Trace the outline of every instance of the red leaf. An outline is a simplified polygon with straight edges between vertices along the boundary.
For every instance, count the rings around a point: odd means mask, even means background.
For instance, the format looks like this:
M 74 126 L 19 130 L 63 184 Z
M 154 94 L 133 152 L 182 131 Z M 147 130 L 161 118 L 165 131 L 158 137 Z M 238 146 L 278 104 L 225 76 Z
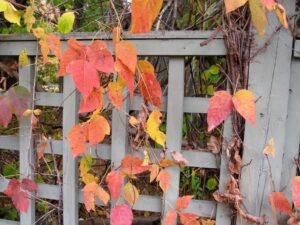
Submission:
M 7 100 L 9 101 L 10 107 L 12 111 L 18 118 L 22 118 L 23 114 L 26 110 L 28 107 L 28 105 L 31 100 L 31 96 L 29 92 L 25 87 L 20 86 L 17 86 L 10 88 L 7 93 Z
M 130 155 L 126 155 L 122 160 L 121 164 L 122 172 L 130 176 L 142 173 L 148 170 L 149 170 L 149 166 L 143 166 L 143 160 L 142 160 L 138 157 L 133 157 Z
M 80 106 L 79 113 L 84 113 L 91 112 L 97 109 L 101 109 L 103 105 L 102 88 L 100 87 L 98 88 L 94 88 L 93 90 L 88 97 L 82 99 L 80 103 Z
M 233 95 L 232 101 L 236 110 L 247 120 L 253 125 L 255 125 L 256 121 L 256 109 L 255 98 L 252 92 L 248 90 L 240 90 Z
M 20 191 L 20 183 L 18 179 L 14 178 L 10 180 L 9 181 L 7 188 L 2 192 L 6 195 L 10 197 L 13 197 L 16 193 Z
M 93 182 L 85 185 L 84 189 L 83 187 L 84 197 L 84 201 L 85 207 L 88 212 L 91 210 L 95 211 L 95 205 L 96 197 L 97 197 L 106 205 L 108 202 L 110 198 L 109 194 L 100 186 L 97 183 Z
M 167 225 L 174 225 L 177 218 L 177 214 L 176 211 L 171 211 L 167 212 L 167 213 L 164 219 L 164 223 L 162 224 Z
M 135 46 L 130 42 L 126 41 L 121 41 L 116 44 L 115 52 L 116 56 L 116 58 L 119 60 L 134 74 L 136 70 L 137 64 L 137 50 Z
M 37 191 L 38 186 L 37 185 L 35 182 L 27 178 L 23 178 L 25 179 L 22 179 L 21 184 L 21 188 L 30 192 L 34 192 Z
M 193 223 L 192 222 L 196 221 L 199 217 L 198 215 L 191 213 L 182 213 L 178 216 L 180 216 L 180 222 L 185 225 L 189 225 Z
M 189 206 L 190 202 L 193 197 L 193 195 L 186 195 L 188 196 L 184 196 L 177 199 L 176 206 L 176 210 L 180 211 L 187 208 Z
M 107 175 L 105 180 L 108 185 L 109 190 L 111 194 L 112 198 L 114 198 L 115 201 L 118 201 L 123 182 L 123 177 L 120 172 L 116 170 L 117 171 L 112 171 Z
M 20 191 L 16 193 L 15 194 L 12 198 L 13 203 L 17 210 L 20 210 L 18 211 L 22 212 L 26 213 L 28 210 L 29 206 L 29 202 L 27 193 L 23 191 Z
M 93 90 L 94 88 L 98 88 L 100 86 L 100 82 L 97 70 L 95 68 L 92 63 L 89 62 L 84 60 L 75 60 L 68 64 L 67 68 L 67 72 L 71 74 L 74 81 L 75 85 L 79 91 L 83 94 L 84 97 L 88 97 Z
M 161 170 L 156 179 L 158 182 L 159 180 L 159 185 L 163 191 L 164 192 L 166 192 L 168 189 L 170 184 L 171 174 L 169 172 L 165 170 Z
M 92 147 L 103 141 L 103 140 L 105 137 L 105 135 L 109 135 L 110 133 L 110 127 L 107 121 L 104 117 L 99 115 L 94 115 L 96 116 L 92 116 L 92 117 L 88 124 L 88 137 L 90 146 Z
M 133 215 L 132 211 L 127 205 L 123 204 L 116 206 L 111 210 L 111 214 L 110 215 L 111 221 L 113 225 L 131 225 L 133 221 Z
M 11 122 L 12 118 L 12 113 L 11 111 L 9 102 L 6 97 L 2 97 L 1 99 L 0 97 L 0 125 L 5 126 L 3 127 L 7 127 L 10 122 Z
M 293 201 L 296 208 L 300 207 L 300 176 L 297 176 L 293 178 L 292 183 L 292 191 Z
M 87 49 L 87 55 L 90 62 L 94 64 L 96 69 L 99 71 L 106 73 L 113 73 L 114 71 L 114 61 L 112 55 L 108 50 L 104 49 L 96 49 L 92 47 L 94 46 L 88 46 Z
M 144 1 L 136 0 L 132 0 L 131 7 L 131 33 L 144 33 L 150 31 L 152 27 L 152 25 L 156 18 L 158 16 L 163 3 L 163 0 L 142 0 Z
M 227 91 L 216 91 L 214 95 L 210 100 L 208 112 L 207 116 L 208 124 L 208 129 L 209 133 L 211 131 L 220 124 L 228 117 L 231 112 L 233 108 L 232 97 Z
M 125 81 L 128 88 L 129 89 L 130 97 L 131 101 L 133 99 L 134 89 L 134 73 L 129 70 L 121 61 L 117 59 L 115 63 L 115 68 L 118 73 L 123 80 Z
M 114 81 L 109 83 L 107 89 L 107 94 L 110 101 L 113 105 L 114 106 L 115 106 L 119 111 L 121 107 L 123 102 L 123 89 L 122 85 L 118 82 Z
M 87 137 L 87 126 L 84 124 L 78 124 L 73 126 L 68 135 L 68 139 L 70 142 L 70 146 L 73 156 L 75 157 L 85 152 L 86 150 L 86 145 L 85 145 Z
M 145 99 L 154 105 L 158 107 L 162 106 L 161 105 L 162 90 L 160 85 L 156 78 L 153 65 L 149 62 L 145 60 L 140 60 L 138 63 L 140 71 L 140 77 L 139 86 L 141 93 Z
M 272 207 L 278 210 L 282 213 L 290 214 L 292 211 L 291 205 L 290 205 L 288 200 L 283 192 L 272 192 L 269 196 L 269 201 Z

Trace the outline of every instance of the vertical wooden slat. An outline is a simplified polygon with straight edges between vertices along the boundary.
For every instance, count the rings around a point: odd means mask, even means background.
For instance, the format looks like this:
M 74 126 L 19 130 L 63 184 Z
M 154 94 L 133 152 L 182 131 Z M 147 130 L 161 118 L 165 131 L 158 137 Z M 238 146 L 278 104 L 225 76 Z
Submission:
M 226 145 L 230 140 L 232 136 L 232 122 L 231 117 L 225 121 L 223 135 L 223 139 L 224 139 L 222 148 L 221 159 L 220 172 L 219 185 L 219 189 L 220 193 L 225 191 L 226 184 L 230 177 L 228 170 L 228 162 L 229 162 L 225 147 Z M 218 203 L 217 207 L 216 218 L 216 225 L 230 225 L 231 223 L 233 213 L 231 208 L 228 204 L 224 203 Z
M 19 133 L 20 137 L 19 139 L 20 153 L 19 157 L 20 165 L 20 170 L 21 178 L 25 178 L 34 179 L 34 167 L 35 163 L 34 158 L 34 152 L 32 144 L 32 139 L 33 141 L 31 126 L 31 121 L 30 117 L 24 117 L 20 122 L 20 129 Z M 35 66 L 33 65 L 34 61 L 32 57 L 29 57 L 29 65 L 24 67 L 19 67 L 19 85 L 24 87 L 28 89 L 33 94 L 33 78 L 35 71 Z M 29 225 L 34 224 L 35 220 L 35 203 L 34 198 L 29 198 L 29 208 L 27 213 L 20 213 L 20 225 Z M 32 107 L 33 102 L 32 102 L 29 108 L 33 108 Z
M 166 145 L 169 150 L 180 152 L 181 149 L 182 137 L 183 107 L 184 91 L 184 58 L 179 58 L 170 58 L 169 63 L 169 71 L 168 92 L 167 115 L 167 126 Z M 176 201 L 179 195 L 179 190 L 180 172 L 179 168 L 173 167 L 167 169 L 171 174 L 171 180 L 168 191 L 164 194 L 164 214 L 170 210 L 174 210 L 175 204 L 176 206 Z
M 257 121 L 255 126 L 246 124 L 244 141 L 243 164 L 250 164 L 242 168 L 240 187 L 241 186 L 242 197 L 244 195 L 243 203 L 249 213 L 258 216 L 266 215 L 270 224 L 276 224 L 273 220 L 271 208 L 268 201 L 268 195 L 273 191 L 279 191 L 280 186 L 282 163 L 285 135 L 285 128 L 287 113 L 287 106 L 289 94 L 290 67 L 292 51 L 292 39 L 291 32 L 283 29 L 281 29 L 274 37 L 271 44 L 261 53 L 257 56 L 250 66 L 249 89 L 252 90 L 257 97 L 261 97 L 257 102 Z M 268 38 L 274 31 L 278 23 L 277 16 L 273 15 L 269 17 L 268 31 L 266 37 L 262 38 L 256 37 L 256 43 L 262 46 Z M 270 138 L 274 138 L 277 151 L 275 157 L 269 156 L 269 160 L 262 153 Z M 288 15 L 291 15 L 295 7 L 294 1 L 285 0 L 283 4 L 286 7 Z M 248 224 L 240 220 L 237 224 Z
M 64 79 L 64 90 L 63 97 L 64 95 L 63 112 L 63 204 L 63 224 L 68 225 L 68 224 L 77 225 L 78 223 L 78 171 L 77 160 L 73 156 L 71 152 L 67 138 L 67 136 L 73 125 L 78 122 L 78 95 L 75 89 L 71 76 L 65 76 Z

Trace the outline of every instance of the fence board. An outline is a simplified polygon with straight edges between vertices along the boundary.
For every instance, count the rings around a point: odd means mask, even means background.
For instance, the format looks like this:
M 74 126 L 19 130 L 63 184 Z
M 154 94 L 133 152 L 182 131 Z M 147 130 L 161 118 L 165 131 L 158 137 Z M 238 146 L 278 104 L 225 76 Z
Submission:
M 31 118 L 27 117 L 22 119 L 19 124 L 20 124 L 19 137 L 19 145 L 20 153 L 19 151 L 20 174 L 20 178 L 28 178 L 34 180 L 34 176 L 35 154 L 32 143 L 33 137 L 32 129 L 31 124 Z M 32 89 L 33 89 L 33 80 L 35 72 L 34 60 L 31 56 L 29 59 L 29 66 L 23 67 L 19 67 L 19 84 L 24 87 L 28 89 L 32 93 L 34 93 Z M 29 207 L 27 213 L 20 212 L 20 225 L 32 225 L 35 221 L 35 203 L 33 198 L 29 198 Z M 32 108 L 32 102 L 31 105 L 29 108 Z
M 63 224 L 67 224 L 78 225 L 78 172 L 77 159 L 73 157 L 69 147 L 69 144 L 67 140 L 67 136 L 73 125 L 74 125 L 78 122 L 78 118 L 77 114 L 78 110 L 78 96 L 77 92 L 74 92 L 75 88 L 71 76 L 65 76 L 64 79 L 64 93 L 63 116 L 63 203 L 64 201 L 63 210 Z
M 170 58 L 169 63 L 168 101 L 167 114 L 167 131 L 166 135 L 167 141 L 166 145 L 169 150 L 180 152 L 181 149 L 182 137 L 183 107 L 184 91 L 184 79 L 185 69 L 184 58 Z M 168 191 L 164 194 L 164 207 L 163 211 L 164 215 L 170 210 L 175 210 L 173 208 L 176 204 L 177 199 L 179 195 L 179 188 L 180 172 L 179 168 L 172 167 L 165 170 L 171 173 L 171 179 Z
M 258 115 L 256 126 L 252 126 L 246 123 L 244 142 L 243 164 L 251 163 L 243 169 L 241 175 L 241 191 L 244 198 L 244 204 L 248 212 L 254 215 L 259 216 L 266 215 L 271 224 L 276 224 L 273 220 L 271 207 L 268 202 L 268 195 L 273 191 L 279 191 L 280 185 L 283 152 L 285 136 L 285 128 L 287 113 L 287 107 L 289 91 L 289 83 L 292 48 L 292 37 L 290 32 L 282 29 L 274 38 L 266 50 L 257 56 L 250 66 L 249 88 L 254 92 L 256 96 L 261 98 L 257 103 L 257 114 Z M 274 138 L 277 151 L 275 157 L 270 157 L 268 161 L 262 152 L 268 141 L 272 137 Z M 259 45 L 263 45 L 268 36 L 274 31 L 278 23 L 274 14 L 269 20 L 269 26 L 267 34 L 266 39 L 262 39 L 257 38 Z M 293 1 L 286 1 L 284 3 L 289 16 L 293 13 L 295 5 Z M 240 220 L 237 224 L 248 224 Z

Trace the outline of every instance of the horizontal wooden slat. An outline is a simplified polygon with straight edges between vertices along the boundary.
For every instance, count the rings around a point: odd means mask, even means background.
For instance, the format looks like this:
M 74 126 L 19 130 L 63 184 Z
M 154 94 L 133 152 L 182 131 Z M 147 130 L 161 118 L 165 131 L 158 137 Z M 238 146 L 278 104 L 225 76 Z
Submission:
M 8 220 L 0 219 L 0 225 L 19 225 L 20 223 L 16 221 L 12 221 Z
M 9 135 L 1 135 L 0 138 L 0 149 L 15 150 L 19 150 L 19 138 L 17 136 Z
M 47 106 L 58 107 L 62 107 L 63 103 L 63 94 L 61 93 L 55 93 L 41 92 L 37 92 L 36 95 L 36 100 L 35 104 L 39 106 Z
M 207 168 L 214 169 L 219 168 L 219 165 L 217 164 L 217 160 L 215 155 L 209 152 L 202 152 L 196 151 L 190 150 L 192 151 L 182 150 L 181 152 L 185 159 L 186 158 L 188 162 L 188 167 L 192 167 Z

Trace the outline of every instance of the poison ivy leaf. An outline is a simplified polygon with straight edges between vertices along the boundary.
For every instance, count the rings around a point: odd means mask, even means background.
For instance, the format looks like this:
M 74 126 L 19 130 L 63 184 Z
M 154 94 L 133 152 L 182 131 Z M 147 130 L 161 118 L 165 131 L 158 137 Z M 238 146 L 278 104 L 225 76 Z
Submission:
M 276 4 L 275 0 L 261 0 L 262 5 L 267 9 L 270 11 L 274 10 L 276 6 L 277 2 Z
M 0 0 L 0 12 L 2 12 L 6 11 L 7 7 L 7 3 L 8 4 L 6 0 Z
M 215 225 L 215 220 L 207 219 L 203 220 L 203 218 L 201 221 L 202 225 Z
M 117 59 L 115 63 L 115 68 L 121 78 L 125 81 L 129 91 L 131 101 L 133 100 L 134 90 L 135 86 L 134 73 L 131 72 L 121 61 Z
M 75 15 L 73 12 L 65 12 L 58 20 L 58 24 L 57 26 L 60 33 L 65 34 L 66 34 L 72 31 L 73 25 L 74 25 Z
M 90 146 L 92 147 L 103 141 L 105 137 L 105 135 L 109 135 L 110 133 L 110 126 L 108 122 L 103 116 L 97 115 L 93 115 L 88 124 L 88 137 Z
M 269 196 L 269 201 L 274 211 L 276 209 L 278 210 L 282 213 L 290 214 L 292 211 L 291 205 L 290 205 L 288 200 L 283 192 L 272 192 Z
M 96 197 L 97 197 L 106 205 L 110 199 L 110 197 L 108 193 L 100 186 L 97 183 L 93 182 L 85 185 L 85 186 L 83 189 L 84 195 L 84 199 L 85 207 L 88 212 L 91 210 L 95 211 L 95 205 Z
M 152 25 L 156 18 L 158 16 L 162 6 L 163 2 L 163 0 L 132 0 L 131 7 L 131 28 L 130 32 L 133 33 L 144 33 L 150 31 L 152 27 Z
M 20 187 L 20 183 L 18 179 L 14 178 L 10 180 L 9 181 L 7 188 L 2 192 L 6 195 L 10 197 L 12 197 L 18 192 L 19 192 Z
M 196 220 L 200 217 L 198 215 L 191 213 L 181 213 L 179 214 L 180 218 L 180 222 L 184 225 L 200 225 L 200 223 Z
M 109 83 L 107 89 L 107 94 L 109 99 L 113 106 L 120 110 L 121 107 L 123 102 L 123 87 L 121 83 L 117 81 L 114 81 Z
M 57 35 L 50 34 L 46 34 L 45 37 L 46 42 L 49 48 L 54 55 L 59 59 L 61 56 L 61 43 L 59 37 L 55 36 Z
M 1 110 L 0 117 L 0 125 L 7 127 L 10 122 L 11 122 L 12 118 L 12 113 L 10 108 L 10 104 L 7 98 L 2 96 L 1 95 L 0 102 L 0 112 Z
M 138 157 L 132 157 L 131 155 L 127 155 L 122 159 L 121 166 L 122 172 L 129 176 L 131 176 L 139 174 L 149 170 L 149 166 L 143 166 L 143 160 L 142 160 Z
M 208 190 L 212 191 L 216 189 L 218 185 L 218 181 L 213 177 L 211 178 L 210 178 L 207 180 L 206 187 Z
M 141 93 L 144 98 L 155 106 L 160 107 L 161 107 L 161 102 L 162 92 L 161 87 L 159 83 L 156 78 L 154 69 L 153 65 L 149 62 L 145 60 L 140 60 L 138 63 L 140 79 L 139 77 L 139 88 Z
M 163 191 L 164 192 L 166 192 L 168 189 L 170 184 L 171 174 L 167 171 L 163 169 L 164 170 L 161 170 L 156 179 L 159 183 L 159 185 Z
M 249 0 L 224 0 L 225 5 L 226 9 L 226 13 L 227 13 L 231 12 L 244 5 L 245 5 L 245 3 Z
M 256 121 L 256 109 L 255 98 L 252 92 L 248 90 L 240 90 L 233 95 L 232 101 L 236 110 L 247 120 L 253 125 L 255 125 Z
M 193 197 L 193 195 L 187 195 L 182 197 L 181 197 L 177 199 L 176 206 L 176 210 L 180 211 L 185 209 L 189 206 L 190 202 Z
M 28 6 L 25 11 L 24 18 L 24 23 L 26 24 L 27 32 L 31 32 L 32 26 L 36 21 L 36 18 L 34 16 L 34 7 L 32 6 Z
M 10 88 L 7 93 L 7 98 L 9 102 L 11 110 L 18 118 L 22 118 L 23 114 L 26 110 L 28 107 L 28 105 L 31 100 L 31 96 L 29 92 L 25 87 L 21 86 L 15 86 L 11 88 Z
M 22 212 L 26 213 L 28 211 L 29 205 L 28 194 L 26 192 L 22 191 L 19 191 L 13 195 L 12 199 L 13 203 L 17 210 L 20 210 L 18 211 Z
M 107 175 L 105 180 L 108 185 L 109 190 L 111 194 L 112 198 L 114 198 L 115 201 L 118 201 L 123 182 L 123 177 L 120 171 L 114 170 L 116 171 L 112 171 Z
M 10 22 L 11 23 L 15 23 L 19 25 L 20 27 L 20 21 L 21 17 L 18 11 L 11 3 L 7 2 L 6 1 L 7 5 L 6 8 L 4 12 L 4 18 Z
M 268 143 L 268 146 L 265 147 L 263 151 L 263 153 L 267 155 L 272 154 L 274 156 L 275 156 L 276 150 L 274 140 L 275 139 L 271 138 Z
M 161 123 L 161 119 L 160 119 L 162 115 L 159 110 L 154 110 L 150 115 L 147 121 L 147 125 L 146 132 L 149 134 L 150 138 L 160 145 L 165 147 L 166 135 L 158 129 Z
M 124 199 L 131 205 L 129 206 L 133 206 L 137 201 L 139 197 L 139 192 L 137 188 L 132 183 L 128 182 L 127 183 L 124 187 L 123 190 L 124 195 Z
M 39 39 L 40 38 L 44 37 L 45 36 L 45 32 L 43 28 L 39 27 L 35 28 L 32 29 L 33 33 L 34 36 Z
M 185 159 L 181 153 L 176 151 L 172 151 L 171 154 L 172 157 L 175 162 L 181 167 L 183 167 L 187 165 L 188 163 L 187 159 Z
M 91 112 L 97 109 L 101 109 L 103 105 L 102 87 L 101 89 L 101 87 L 97 88 L 94 88 L 92 92 L 85 98 L 82 99 L 80 103 L 80 106 L 79 113 L 84 113 Z
M 24 190 L 31 192 L 33 192 L 37 191 L 38 186 L 37 185 L 35 182 L 27 178 L 23 178 L 25 179 L 22 179 L 21 184 L 21 188 Z
M 209 133 L 211 131 L 220 124 L 228 117 L 231 112 L 233 108 L 232 100 L 232 96 L 226 91 L 216 91 L 214 95 L 210 100 L 208 112 L 207 117 L 208 125 L 208 129 Z
M 289 28 L 289 27 L 287 19 L 286 11 L 284 7 L 280 4 L 278 4 L 280 3 L 276 4 L 276 9 L 275 7 L 276 14 L 278 18 L 278 19 L 283 26 L 287 29 Z
M 293 178 L 292 183 L 292 194 L 294 205 L 296 208 L 300 207 L 300 176 L 297 176 Z
M 177 214 L 176 211 L 170 211 L 168 212 L 167 213 L 165 216 L 163 225 L 164 224 L 165 225 L 174 225 L 177 218 Z
M 157 164 L 153 164 L 151 165 L 149 171 L 150 169 L 150 182 L 153 182 L 155 180 L 159 173 L 159 169 L 160 169 L 158 165 Z
M 48 63 L 49 59 L 48 58 L 49 53 L 50 55 L 50 50 L 49 46 L 48 46 L 46 41 L 41 39 L 39 42 L 39 44 L 41 47 L 41 51 L 43 58 L 43 63 L 44 65 Z
M 28 65 L 28 61 L 29 61 L 26 49 L 23 49 L 20 54 L 19 57 L 19 63 L 21 67 L 27 66 Z
M 70 147 L 73 155 L 75 157 L 85 152 L 86 150 L 86 145 L 85 145 L 87 138 L 88 132 L 87 125 L 85 124 L 78 124 L 73 126 L 68 135 L 68 139 L 70 143 Z
M 249 4 L 251 13 L 252 23 L 254 24 L 254 28 L 255 26 L 257 32 L 260 36 L 264 36 L 267 23 L 267 18 L 265 13 L 265 9 L 261 2 L 261 0 L 249 0 Z
M 119 205 L 118 205 L 112 208 L 110 216 L 112 224 L 115 225 L 131 225 L 133 221 L 133 215 L 132 211 L 127 205 L 123 204 Z
M 80 175 L 81 177 L 83 173 L 84 174 L 88 173 L 88 172 L 91 168 L 93 161 L 92 156 L 88 154 L 86 155 L 84 155 L 80 160 L 80 168 L 79 166 L 80 171 Z

